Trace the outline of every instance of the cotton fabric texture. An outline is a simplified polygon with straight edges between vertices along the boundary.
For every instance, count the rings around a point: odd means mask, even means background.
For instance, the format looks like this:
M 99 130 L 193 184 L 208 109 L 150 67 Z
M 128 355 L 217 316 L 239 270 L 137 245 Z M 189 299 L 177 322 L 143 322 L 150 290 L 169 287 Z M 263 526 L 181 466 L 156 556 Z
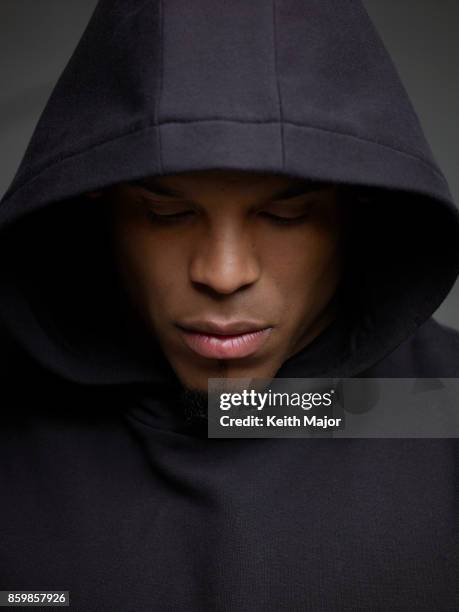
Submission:
M 445 178 L 430 149 L 417 116 L 384 45 L 360 2 L 337 0 L 201 0 L 197 3 L 174 0 L 101 0 L 45 107 L 13 182 L 0 204 L 0 358 L 2 365 L 2 424 L 0 432 L 0 590 L 69 590 L 72 611 L 311 612 L 343 610 L 450 611 L 459 609 L 458 475 L 459 445 L 455 439 L 208 439 L 201 426 L 185 421 L 179 406 L 177 379 L 153 339 L 145 340 L 138 331 L 108 255 L 103 206 L 81 194 L 150 175 L 219 168 L 281 173 L 349 186 L 361 203 L 350 243 L 345 279 L 339 293 L 340 315 L 316 340 L 285 362 L 276 376 L 459 377 L 459 333 L 431 317 L 446 297 L 459 274 L 459 217 Z

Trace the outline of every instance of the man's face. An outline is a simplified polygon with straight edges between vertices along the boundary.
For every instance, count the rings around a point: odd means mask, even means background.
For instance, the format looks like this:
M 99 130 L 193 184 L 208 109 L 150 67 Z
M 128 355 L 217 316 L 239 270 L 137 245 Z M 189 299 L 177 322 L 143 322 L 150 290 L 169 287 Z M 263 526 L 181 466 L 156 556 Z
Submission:
M 336 186 L 315 184 L 282 175 L 223 170 L 209 170 L 156 177 L 136 183 L 121 184 L 109 189 L 107 194 L 113 205 L 113 233 L 116 257 L 123 283 L 148 331 L 155 335 L 176 374 L 186 388 L 206 392 L 208 377 L 256 378 L 273 377 L 284 361 L 305 346 L 323 330 L 335 315 L 330 304 L 342 272 L 342 211 Z

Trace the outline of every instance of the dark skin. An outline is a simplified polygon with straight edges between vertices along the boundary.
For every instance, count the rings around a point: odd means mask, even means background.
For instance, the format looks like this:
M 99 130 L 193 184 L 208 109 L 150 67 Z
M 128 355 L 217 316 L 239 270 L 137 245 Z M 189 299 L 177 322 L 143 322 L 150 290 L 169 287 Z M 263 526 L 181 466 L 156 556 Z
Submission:
M 337 185 L 315 184 L 285 175 L 225 170 L 205 170 L 150 178 L 135 184 L 125 183 L 109 188 L 105 193 L 112 203 L 112 224 L 115 253 L 122 282 L 147 330 L 157 338 L 165 355 L 182 384 L 188 389 L 205 392 L 208 377 L 261 378 L 274 376 L 284 361 L 307 345 L 327 327 L 336 315 L 332 300 L 342 274 L 343 246 L 343 210 Z M 212 359 L 195 354 L 183 342 L 177 324 L 192 319 L 254 319 L 273 328 L 268 340 L 253 356 L 233 359 Z M 293 197 L 278 194 L 293 189 Z M 174 195 L 163 195 L 160 190 L 171 191 Z

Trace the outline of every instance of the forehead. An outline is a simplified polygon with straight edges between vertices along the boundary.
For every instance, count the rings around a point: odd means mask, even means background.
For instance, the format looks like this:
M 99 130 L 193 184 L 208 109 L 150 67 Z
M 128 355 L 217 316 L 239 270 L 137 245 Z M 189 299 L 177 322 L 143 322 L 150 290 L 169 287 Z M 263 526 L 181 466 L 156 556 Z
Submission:
M 291 197 L 299 193 L 321 189 L 330 186 L 322 182 L 277 173 L 259 172 L 219 169 L 211 169 L 199 171 L 178 173 L 160 176 L 147 177 L 141 181 L 151 189 L 165 195 L 177 196 L 208 192 L 213 193 L 239 193 L 243 192 L 252 195 L 280 196 Z
M 154 177 L 150 177 L 160 184 L 167 184 L 169 183 L 194 185 L 208 183 L 218 183 L 230 186 L 241 186 L 250 185 L 254 186 L 282 184 L 289 184 L 293 182 L 299 182 L 305 179 L 293 177 L 285 174 L 269 172 L 261 172 L 245 170 L 231 169 L 205 169 L 207 170 L 190 171 Z

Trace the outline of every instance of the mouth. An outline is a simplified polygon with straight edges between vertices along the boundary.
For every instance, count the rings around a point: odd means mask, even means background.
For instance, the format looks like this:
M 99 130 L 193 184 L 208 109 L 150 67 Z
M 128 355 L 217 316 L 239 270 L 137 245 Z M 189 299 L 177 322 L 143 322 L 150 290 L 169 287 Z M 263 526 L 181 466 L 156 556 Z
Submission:
M 178 325 L 183 340 L 187 347 L 197 354 L 203 357 L 217 359 L 233 359 L 251 356 L 259 350 L 268 338 L 273 328 L 254 323 L 240 321 L 235 323 L 227 324 L 218 324 L 210 322 L 205 322 L 187 325 Z

